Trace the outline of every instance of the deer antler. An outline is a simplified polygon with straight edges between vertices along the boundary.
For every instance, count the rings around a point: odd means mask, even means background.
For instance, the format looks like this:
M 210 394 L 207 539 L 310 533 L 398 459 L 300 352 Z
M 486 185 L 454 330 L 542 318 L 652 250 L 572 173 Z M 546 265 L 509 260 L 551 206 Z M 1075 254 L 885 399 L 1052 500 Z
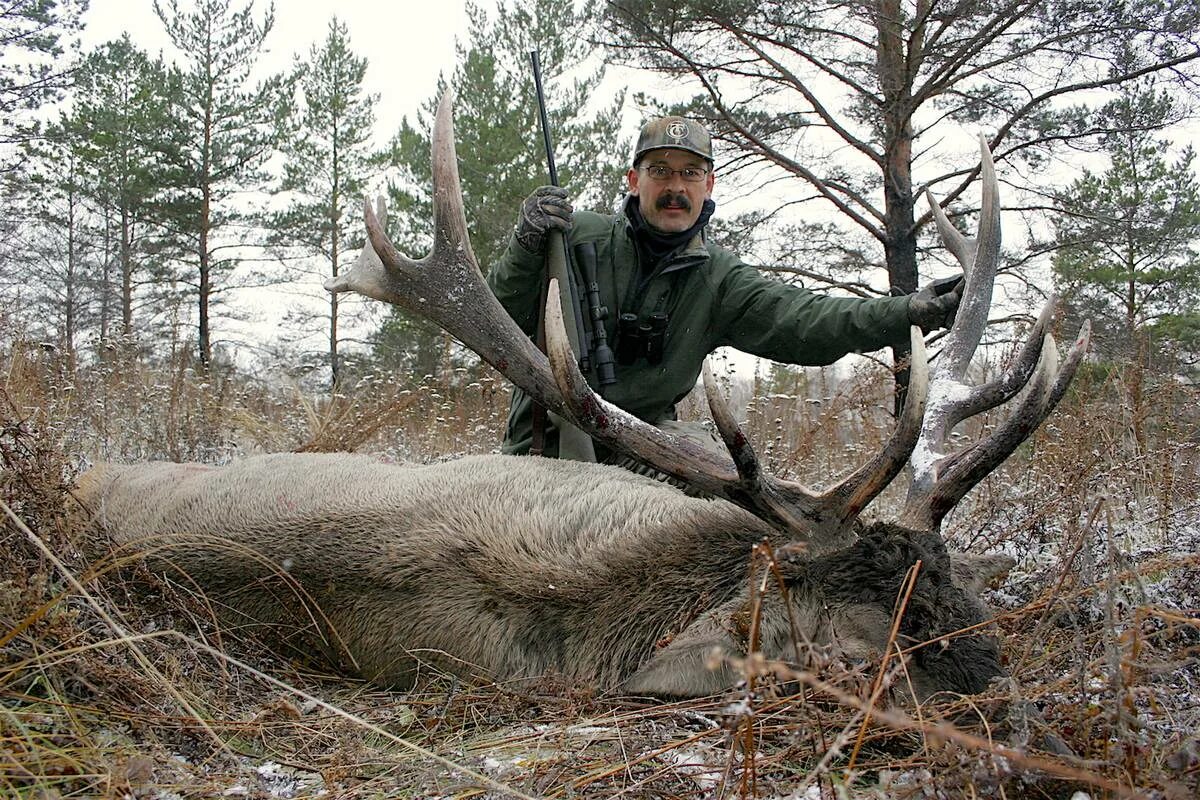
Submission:
M 1091 323 L 1085 322 L 1061 367 L 1054 338 L 1048 330 L 1056 303 L 1053 295 L 1047 302 L 1008 372 L 983 385 L 972 387 L 963 378 L 985 328 L 1000 251 L 1000 209 L 997 180 L 991 153 L 981 136 L 982 201 L 978 236 L 970 240 L 953 227 L 930 191 L 926 193 L 943 242 L 965 270 L 966 286 L 957 316 L 947 336 L 930 384 L 928 408 L 912 458 L 915 473 L 901 522 L 915 529 L 936 529 L 945 515 L 974 485 L 1009 456 L 1037 428 L 1061 398 L 1087 348 Z M 1024 394 L 1008 418 L 989 435 L 958 452 L 948 453 L 947 440 L 952 429 L 963 420 L 1007 402 L 1024 388 Z
M 929 420 L 922 424 L 929 384 L 924 345 L 918 329 L 912 329 L 912 377 L 905 408 L 891 439 L 872 459 L 836 485 L 820 491 L 764 473 L 748 440 L 737 426 L 705 366 L 705 384 L 713 416 L 730 455 L 728 459 L 646 423 L 600 398 L 588 385 L 567 342 L 556 283 L 552 285 L 547 304 L 548 358 L 535 348 L 499 304 L 485 284 L 468 240 L 455 155 L 450 93 L 439 103 L 433 137 L 435 244 L 429 256 L 416 262 L 397 252 L 368 205 L 365 214 L 370 243 L 379 259 L 362 258 L 351 271 L 325 284 L 330 291 L 354 291 L 401 306 L 437 323 L 538 401 L 610 447 L 705 492 L 739 505 L 820 552 L 843 546 L 847 529 L 859 513 L 903 468 L 919 438 L 936 442 Z M 967 478 L 998 463 L 993 446 L 974 458 L 968 453 L 939 465 Z M 990 294 L 990 274 L 977 269 L 972 280 L 976 288 L 967 312 L 975 303 L 985 321 Z M 998 217 L 995 236 L 985 237 L 985 247 L 978 248 L 961 236 L 953 240 L 961 253 L 998 251 Z M 1017 388 L 1000 382 L 991 393 L 1008 398 Z M 1004 443 L 1022 433 L 1015 427 L 1011 433 L 991 437 Z M 1018 377 L 1009 382 L 1018 385 L 1028 378 Z M 942 500 L 931 495 L 932 506 Z
M 323 286 L 332 293 L 351 291 L 400 306 L 416 315 L 430 319 L 556 413 L 562 413 L 562 401 L 555 401 L 556 391 L 547 359 L 509 317 L 484 282 L 468 238 L 453 138 L 451 103 L 447 92 L 438 108 L 432 147 L 435 237 L 431 254 L 415 261 L 398 252 L 389 239 L 367 201 L 363 207 L 369 241 L 361 257 L 351 270 L 327 281 Z M 377 258 L 366 257 L 367 249 Z

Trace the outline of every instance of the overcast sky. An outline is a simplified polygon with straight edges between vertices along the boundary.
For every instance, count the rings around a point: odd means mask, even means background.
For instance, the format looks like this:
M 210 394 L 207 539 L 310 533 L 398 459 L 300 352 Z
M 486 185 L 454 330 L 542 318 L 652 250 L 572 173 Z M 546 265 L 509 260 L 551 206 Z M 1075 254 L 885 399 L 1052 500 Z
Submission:
M 415 114 L 420 104 L 433 94 L 439 73 L 451 73 L 455 63 L 455 38 L 466 41 L 468 20 L 464 0 L 438 0 L 432 3 L 409 0 L 284 0 L 276 3 L 275 24 L 267 40 L 268 51 L 260 62 L 266 73 L 289 68 L 296 53 L 307 53 L 312 45 L 325 40 L 329 19 L 335 15 L 348 27 L 353 52 L 368 60 L 365 89 L 380 96 L 377 117 L 380 144 L 397 128 L 402 117 Z M 86 50 L 128 32 L 136 44 L 153 54 L 162 51 L 170 58 L 173 50 L 150 0 L 91 0 L 85 21 L 83 43 Z M 255 0 L 256 19 L 261 20 L 268 2 Z M 476 4 L 486 8 L 494 7 L 491 0 L 481 0 Z M 234 0 L 233 7 L 238 9 L 246 0 Z M 180 7 L 191 8 L 190 3 L 183 0 Z

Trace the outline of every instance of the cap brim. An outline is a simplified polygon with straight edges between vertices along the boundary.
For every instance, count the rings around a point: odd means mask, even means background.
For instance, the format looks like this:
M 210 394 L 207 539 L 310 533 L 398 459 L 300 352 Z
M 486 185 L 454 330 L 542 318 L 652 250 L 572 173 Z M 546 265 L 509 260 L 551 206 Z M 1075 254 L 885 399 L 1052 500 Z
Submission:
M 632 163 L 635 167 L 646 154 L 658 150 L 679 150 L 692 153 L 704 159 L 710 166 L 715 163 L 711 156 L 697 149 L 682 145 L 656 145 L 656 146 L 644 149 L 635 153 Z

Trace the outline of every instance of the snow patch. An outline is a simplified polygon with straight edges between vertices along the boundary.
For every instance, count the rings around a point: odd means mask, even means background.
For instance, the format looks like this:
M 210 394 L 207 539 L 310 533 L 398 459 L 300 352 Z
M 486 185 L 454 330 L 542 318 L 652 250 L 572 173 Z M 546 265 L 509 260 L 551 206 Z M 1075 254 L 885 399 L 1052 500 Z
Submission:
M 702 792 L 714 790 L 720 783 L 725 769 L 718 763 L 720 758 L 711 758 L 714 754 L 707 748 L 693 746 L 674 748 L 662 754 L 662 759 L 673 767 L 677 773 L 691 778 Z

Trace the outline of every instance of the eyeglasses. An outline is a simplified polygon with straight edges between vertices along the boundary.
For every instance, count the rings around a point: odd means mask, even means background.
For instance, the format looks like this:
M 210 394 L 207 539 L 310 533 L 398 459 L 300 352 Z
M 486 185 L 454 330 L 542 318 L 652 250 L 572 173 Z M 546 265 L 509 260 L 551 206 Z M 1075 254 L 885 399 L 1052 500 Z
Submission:
M 657 181 L 666 181 L 670 179 L 672 175 L 678 173 L 683 180 L 687 182 L 699 182 L 704 180 L 708 174 L 708 170 L 690 167 L 681 169 L 674 169 L 661 165 L 649 165 L 644 167 L 649 177 Z

